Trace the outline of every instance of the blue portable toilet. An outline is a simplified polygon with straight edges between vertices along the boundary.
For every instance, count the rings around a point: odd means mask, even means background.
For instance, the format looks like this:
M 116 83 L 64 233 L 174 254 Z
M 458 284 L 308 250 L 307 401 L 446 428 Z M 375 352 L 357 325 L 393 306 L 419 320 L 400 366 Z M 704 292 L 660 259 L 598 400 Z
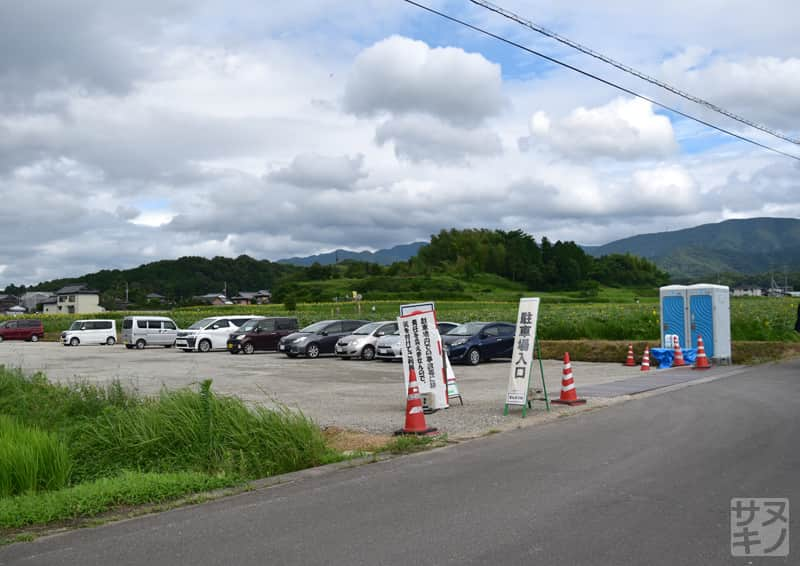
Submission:
M 698 335 L 703 337 L 704 346 L 707 357 L 719 363 L 731 363 L 730 298 L 730 292 L 727 286 L 707 284 L 688 285 L 686 291 L 687 295 L 690 347 L 696 348 Z
M 731 363 L 730 301 L 729 288 L 725 286 L 706 284 L 687 285 L 671 285 L 660 288 L 661 325 L 661 339 L 663 348 L 673 348 L 672 336 L 677 334 L 679 343 L 683 349 L 697 347 L 698 336 L 702 336 L 707 357 L 719 363 Z
M 686 297 L 686 291 L 687 287 L 683 285 L 671 285 L 660 288 L 661 334 L 662 348 L 673 348 L 673 343 L 672 336 L 677 335 L 681 348 L 686 348 L 688 343 Z

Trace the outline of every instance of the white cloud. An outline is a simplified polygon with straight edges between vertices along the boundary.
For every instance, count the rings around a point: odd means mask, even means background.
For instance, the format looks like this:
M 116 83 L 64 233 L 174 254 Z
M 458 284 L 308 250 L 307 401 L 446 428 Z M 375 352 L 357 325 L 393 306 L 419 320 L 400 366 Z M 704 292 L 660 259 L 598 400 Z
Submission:
M 346 189 L 353 186 L 358 180 L 367 176 L 363 168 L 364 156 L 360 154 L 351 158 L 347 156 L 325 156 L 314 154 L 303 154 L 295 157 L 287 167 L 271 172 L 268 176 L 269 181 L 282 182 L 298 187 L 323 189 L 328 188 Z
M 603 106 L 592 108 L 578 107 L 567 116 L 554 122 L 543 111 L 535 112 L 530 121 L 531 137 L 527 140 L 529 145 L 539 143 L 549 146 L 555 151 L 570 158 L 588 158 L 607 157 L 626 160 L 667 157 L 678 149 L 670 120 L 665 116 L 655 114 L 651 103 L 643 100 L 618 98 Z
M 490 62 L 481 54 L 466 52 L 458 47 L 431 48 L 423 42 L 398 36 L 392 36 L 366 49 L 357 57 L 346 86 L 344 104 L 347 110 L 359 115 L 372 116 L 383 112 L 398 115 L 413 113 L 426 113 L 460 126 L 472 127 L 501 112 L 504 105 L 500 67 Z

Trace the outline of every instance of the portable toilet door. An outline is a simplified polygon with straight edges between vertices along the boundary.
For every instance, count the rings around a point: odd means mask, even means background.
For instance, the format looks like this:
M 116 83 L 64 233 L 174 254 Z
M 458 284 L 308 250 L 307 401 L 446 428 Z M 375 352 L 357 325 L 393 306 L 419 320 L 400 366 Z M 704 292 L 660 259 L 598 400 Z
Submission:
M 687 345 L 686 286 L 680 285 L 671 285 L 660 288 L 661 318 L 661 339 L 663 348 L 670 348 L 674 345 L 668 342 L 667 336 L 676 335 L 682 348 L 686 348 Z
M 727 286 L 708 284 L 695 284 L 687 287 L 687 294 L 689 305 L 689 313 L 691 337 L 691 348 L 697 348 L 698 336 L 702 336 L 707 357 L 719 363 L 730 363 L 731 357 L 730 306 L 729 290 Z
M 714 341 L 713 306 L 711 294 L 698 294 L 694 293 L 689 295 L 690 324 L 691 336 L 691 347 L 696 349 L 698 342 L 698 335 L 703 337 L 705 352 L 708 358 L 713 358 L 714 354 Z

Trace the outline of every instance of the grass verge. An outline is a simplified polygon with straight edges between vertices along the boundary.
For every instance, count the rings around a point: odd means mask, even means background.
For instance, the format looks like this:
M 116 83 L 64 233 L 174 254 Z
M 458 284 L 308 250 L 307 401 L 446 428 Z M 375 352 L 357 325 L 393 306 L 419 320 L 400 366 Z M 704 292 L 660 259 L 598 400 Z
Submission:
M 155 473 L 125 472 L 116 477 L 105 478 L 55 491 L 20 495 L 14 497 L 0 498 L 0 528 L 9 529 L 93 516 L 108 510 L 124 506 L 166 502 L 193 493 L 208 491 L 244 483 L 241 478 L 209 475 L 195 472 Z

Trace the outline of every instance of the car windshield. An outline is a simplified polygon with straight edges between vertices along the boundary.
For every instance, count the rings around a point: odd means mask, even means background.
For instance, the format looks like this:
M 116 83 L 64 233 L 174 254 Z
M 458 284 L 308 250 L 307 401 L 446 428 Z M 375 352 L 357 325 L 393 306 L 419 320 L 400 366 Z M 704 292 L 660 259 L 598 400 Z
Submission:
M 203 329 L 207 326 L 214 322 L 216 320 L 213 318 L 206 318 L 196 322 L 187 328 L 190 329 Z
M 486 324 L 482 322 L 470 322 L 458 326 L 447 332 L 447 335 L 470 336 L 478 333 Z
M 74 321 L 69 328 L 69 330 L 80 330 L 83 323 L 82 321 Z
M 330 323 L 330 321 L 322 321 L 310 325 L 300 330 L 300 332 L 309 333 L 317 333 L 325 329 Z
M 247 331 L 251 331 L 255 330 L 261 320 L 262 319 L 250 319 L 239 327 L 239 330 L 247 332 Z
M 357 329 L 352 333 L 355 335 L 368 335 L 375 331 L 378 328 L 384 324 L 383 322 L 372 322 L 374 323 L 369 323 L 362 326 Z

